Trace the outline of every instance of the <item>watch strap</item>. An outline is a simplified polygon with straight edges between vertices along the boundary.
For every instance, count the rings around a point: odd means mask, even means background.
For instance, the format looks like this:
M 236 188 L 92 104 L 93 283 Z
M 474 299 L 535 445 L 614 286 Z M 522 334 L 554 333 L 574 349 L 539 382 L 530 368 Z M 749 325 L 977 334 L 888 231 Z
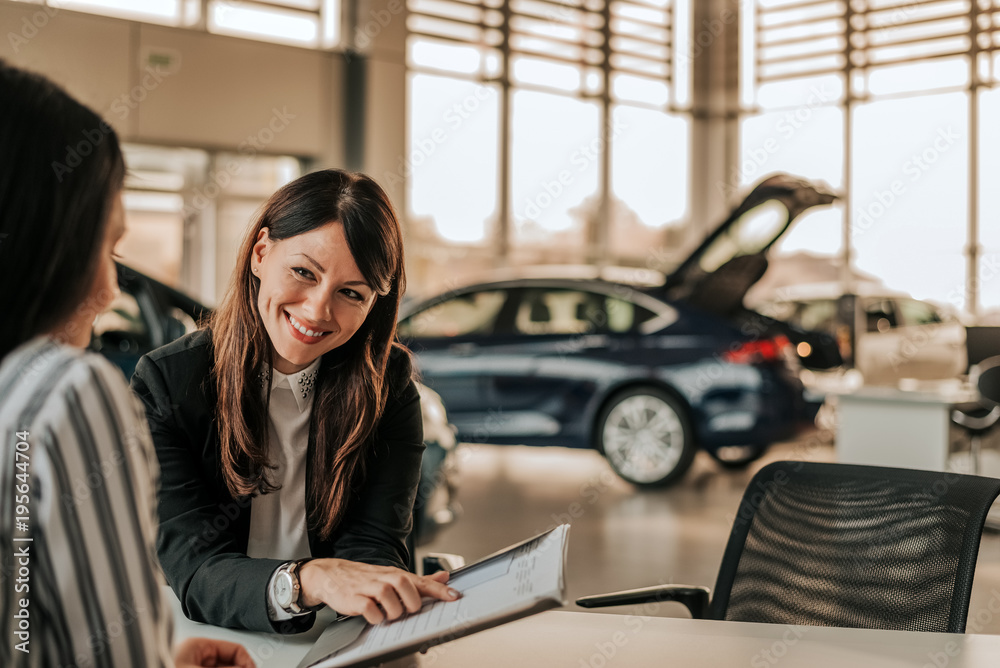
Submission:
M 311 561 L 311 558 L 304 558 L 288 562 L 280 567 L 280 570 L 284 570 L 290 576 L 293 583 L 294 592 L 292 602 L 286 607 L 284 607 L 285 612 L 292 615 L 300 615 L 315 611 L 326 606 L 322 603 L 316 606 L 309 607 L 301 605 L 302 591 L 300 577 L 300 569 L 306 562 Z

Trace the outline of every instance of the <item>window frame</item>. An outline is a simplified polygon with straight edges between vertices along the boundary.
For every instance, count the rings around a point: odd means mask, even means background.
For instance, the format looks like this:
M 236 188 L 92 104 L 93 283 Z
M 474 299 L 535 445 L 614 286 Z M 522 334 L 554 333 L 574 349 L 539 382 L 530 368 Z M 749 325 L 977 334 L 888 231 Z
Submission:
M 612 210 L 617 199 L 613 191 L 611 158 L 615 146 L 614 111 L 618 106 L 645 108 L 683 117 L 690 123 L 693 118 L 690 105 L 691 57 L 684 51 L 690 43 L 690 0 L 664 0 L 660 9 L 640 0 L 609 0 L 600 3 L 577 0 L 572 6 L 552 0 L 522 0 L 520 4 L 544 4 L 580 17 L 585 30 L 602 38 L 602 45 L 575 43 L 582 48 L 578 60 L 546 55 L 547 61 L 578 66 L 582 82 L 578 90 L 567 91 L 517 81 L 511 72 L 514 59 L 529 55 L 529 49 L 518 47 L 518 39 L 530 34 L 518 28 L 518 19 L 530 15 L 517 9 L 518 0 L 435 0 L 434 6 L 454 5 L 481 11 L 479 19 L 450 19 L 478 33 L 478 39 L 464 39 L 412 28 L 414 21 L 408 22 L 407 71 L 498 86 L 500 90 L 497 208 L 495 216 L 487 220 L 484 240 L 470 244 L 447 242 L 451 245 L 490 247 L 505 262 L 522 255 L 521 264 L 545 245 L 515 243 L 515 203 L 512 196 L 512 98 L 515 91 L 536 91 L 596 102 L 599 108 L 596 131 L 604 149 L 600 151 L 596 197 L 597 215 L 589 216 L 584 226 L 582 247 L 570 250 L 562 262 L 616 262 L 609 245 Z M 621 16 L 622 9 L 662 11 L 665 22 L 661 27 L 667 38 L 645 46 L 662 48 L 667 55 L 661 62 L 651 57 L 642 62 L 664 65 L 655 77 L 622 63 L 636 57 L 625 45 L 643 43 L 643 38 L 621 31 L 622 23 L 644 24 L 640 19 Z M 441 41 L 480 50 L 479 71 L 448 72 L 412 61 L 413 46 L 421 40 Z M 645 103 L 618 97 L 613 92 L 614 78 L 621 74 L 648 76 L 649 81 L 664 83 L 671 93 L 665 104 Z M 421 0 L 409 0 L 410 17 L 442 17 L 420 9 Z M 550 36 L 538 39 L 569 44 L 564 38 Z M 604 21 L 597 31 L 594 16 Z M 572 23 L 564 20 L 557 28 Z M 600 81 L 594 87 L 588 79 Z
M 975 320 L 980 310 L 981 288 L 977 277 L 986 254 L 980 243 L 981 176 L 980 135 L 984 122 L 979 111 L 981 93 L 1000 85 L 1000 7 L 995 2 L 984 8 L 978 0 L 898 2 L 889 7 L 874 7 L 848 0 L 798 0 L 771 7 L 767 0 L 756 0 L 741 7 L 740 97 L 739 120 L 761 113 L 789 111 L 801 108 L 836 107 L 843 110 L 843 156 L 842 197 L 843 209 L 841 261 L 845 266 L 853 265 L 852 228 L 857 224 L 858 210 L 852 205 L 853 153 L 855 138 L 854 112 L 862 105 L 884 100 L 899 99 L 961 91 L 968 96 L 968 217 L 964 248 L 965 278 L 964 293 L 954 297 Z M 914 87 L 891 91 L 872 86 L 872 79 L 911 65 L 962 62 L 966 79 L 920 88 Z M 762 106 L 760 91 L 769 84 L 800 84 L 805 94 L 809 86 L 836 79 L 840 86 L 833 97 Z M 838 44 L 822 44 L 813 36 L 791 34 L 796 30 L 815 29 L 826 21 L 834 29 L 823 32 L 824 38 L 835 36 Z M 799 11 L 818 11 L 824 15 L 784 22 L 775 17 Z M 773 53 L 776 47 L 790 47 L 801 46 L 798 52 Z M 772 65 L 788 65 L 785 72 L 766 71 Z M 746 163 L 746 155 L 739 156 L 738 164 Z M 790 35 L 774 37 L 784 29 Z

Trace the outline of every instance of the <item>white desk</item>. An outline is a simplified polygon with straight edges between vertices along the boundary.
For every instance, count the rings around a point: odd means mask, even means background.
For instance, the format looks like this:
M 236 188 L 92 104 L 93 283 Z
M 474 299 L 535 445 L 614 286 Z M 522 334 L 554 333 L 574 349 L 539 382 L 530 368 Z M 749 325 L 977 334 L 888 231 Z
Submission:
M 943 471 L 948 469 L 950 416 L 952 404 L 976 400 L 977 394 L 970 389 L 951 386 L 943 386 L 936 391 L 906 391 L 885 387 L 865 387 L 837 397 L 837 433 L 836 444 L 837 460 L 842 463 L 887 466 Z
M 416 655 L 384 665 L 396 668 L 605 668 L 616 666 L 635 668 L 673 666 L 723 668 L 727 666 L 833 668 L 885 668 L 937 666 L 950 668 L 993 667 L 1000 658 L 1000 636 L 918 633 L 709 621 L 577 612 L 547 612 L 429 649 L 426 655 Z M 174 598 L 177 637 L 206 636 L 242 642 L 261 668 L 294 668 L 320 631 L 320 627 L 303 636 L 286 637 L 235 631 L 192 623 L 181 616 Z
M 181 640 L 191 637 L 205 637 L 231 641 L 242 644 L 252 656 L 258 668 L 281 667 L 295 668 L 321 633 L 333 618 L 332 614 L 319 613 L 317 623 L 308 633 L 292 635 L 269 634 L 235 630 L 197 623 L 186 618 L 182 613 L 179 601 L 170 588 L 166 587 L 163 591 L 164 596 L 170 602 L 174 620 L 174 632 L 175 644 Z

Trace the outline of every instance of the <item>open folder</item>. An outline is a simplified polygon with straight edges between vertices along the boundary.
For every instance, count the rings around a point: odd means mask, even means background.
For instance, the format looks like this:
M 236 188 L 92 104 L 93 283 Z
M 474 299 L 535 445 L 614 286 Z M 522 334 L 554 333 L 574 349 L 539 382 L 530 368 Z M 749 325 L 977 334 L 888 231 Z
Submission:
M 448 585 L 462 593 L 461 599 L 448 602 L 426 599 L 422 609 L 393 621 L 370 625 L 361 617 L 352 617 L 332 622 L 297 668 L 338 668 L 379 663 L 562 605 L 565 591 L 564 572 L 569 524 L 564 524 L 452 572 Z

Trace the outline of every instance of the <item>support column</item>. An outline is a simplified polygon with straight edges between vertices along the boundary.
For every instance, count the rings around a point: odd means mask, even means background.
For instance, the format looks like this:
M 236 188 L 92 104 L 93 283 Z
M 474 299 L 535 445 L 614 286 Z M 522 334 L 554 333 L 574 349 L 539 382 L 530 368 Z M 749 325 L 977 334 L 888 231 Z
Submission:
M 500 124 L 498 153 L 499 157 L 498 182 L 498 200 L 496 226 L 494 233 L 495 247 L 492 257 L 495 267 L 503 267 L 508 264 L 511 246 L 512 229 L 510 175 L 511 171 L 511 133 L 512 115 L 510 69 L 511 51 L 509 40 L 509 26 L 512 14 L 509 2 L 504 1 L 500 9 L 502 20 L 500 28 L 503 39 L 500 45 L 501 60 L 499 84 L 500 106 L 499 120 Z
M 692 64 L 692 104 L 690 190 L 690 224 L 687 244 L 691 246 L 703 239 L 710 229 L 723 218 L 738 200 L 742 189 L 739 180 L 739 12 L 745 8 L 751 11 L 754 4 L 737 0 L 692 0 L 692 30 L 690 56 Z
M 970 314 L 973 324 L 977 324 L 979 313 L 979 267 L 981 251 L 979 228 L 979 109 L 980 86 L 976 84 L 979 77 L 975 77 L 971 88 L 969 98 L 969 216 L 968 222 L 966 296 L 965 310 Z M 973 58 L 973 70 L 977 69 L 975 58 Z
M 407 158 L 407 83 L 406 64 L 407 10 L 405 0 L 358 0 L 355 26 L 346 26 L 356 51 L 344 55 L 349 59 L 345 76 L 348 86 L 362 84 L 363 105 L 359 109 L 354 102 L 348 101 L 345 106 L 349 114 L 364 117 L 363 128 L 352 124 L 356 119 L 348 118 L 345 124 L 348 133 L 356 133 L 345 144 L 345 157 L 351 164 L 374 177 L 382 184 L 399 213 L 404 216 L 407 209 L 406 169 L 401 169 Z
M 981 17 L 985 16 L 979 2 L 971 2 L 970 7 L 970 44 L 969 63 L 970 81 L 968 101 L 969 107 L 969 143 L 968 147 L 969 165 L 968 178 L 969 182 L 968 195 L 968 226 L 966 256 L 966 271 L 965 310 L 971 316 L 973 324 L 977 323 L 979 312 L 979 265 L 981 252 L 979 226 L 979 146 L 980 126 L 979 109 L 980 91 L 983 84 L 979 75 L 979 62 L 982 46 L 976 34 Z

